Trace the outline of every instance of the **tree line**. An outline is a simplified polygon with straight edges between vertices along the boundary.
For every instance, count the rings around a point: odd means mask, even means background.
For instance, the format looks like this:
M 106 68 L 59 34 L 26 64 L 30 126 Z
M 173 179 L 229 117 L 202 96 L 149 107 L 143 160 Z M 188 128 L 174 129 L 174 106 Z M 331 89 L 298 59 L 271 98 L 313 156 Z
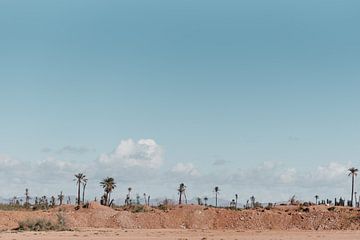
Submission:
M 107 177 L 99 182 L 104 191 L 100 199 L 100 204 L 106 206 L 112 206 L 114 203 L 114 199 L 110 197 L 117 185 L 113 177 Z M 84 173 L 79 173 L 74 175 L 75 176 L 74 181 L 76 182 L 77 190 L 76 205 L 80 206 L 85 204 L 85 193 L 88 181 Z M 56 196 L 51 196 L 49 200 L 46 196 L 39 197 L 35 197 L 33 202 L 35 206 L 41 206 L 46 207 L 51 206 L 55 206 L 57 201 L 61 206 L 65 200 L 65 196 L 62 191 Z M 357 199 L 357 193 L 355 190 L 355 179 L 359 170 L 356 168 L 352 167 L 348 169 L 348 174 L 351 178 L 351 194 L 350 199 L 347 203 L 347 205 L 353 207 L 354 205 L 359 207 L 360 197 L 358 202 Z M 16 205 L 22 205 L 26 207 L 30 207 L 30 198 L 29 189 L 25 189 L 25 196 L 24 200 L 20 198 L 14 197 L 9 204 Z M 187 187 L 184 183 L 180 183 L 177 189 L 178 195 L 178 203 L 179 205 L 188 203 L 186 192 Z M 136 194 L 136 198 L 135 202 L 131 197 L 132 189 L 133 188 L 129 187 L 124 204 L 127 205 L 138 204 L 142 203 L 140 195 Z M 244 206 L 244 208 L 260 206 L 260 203 L 256 202 L 255 197 L 251 196 Z M 229 208 L 238 208 L 238 199 L 239 195 L 235 194 L 233 199 L 229 203 Z M 216 186 L 213 189 L 215 200 L 215 207 L 218 207 L 218 198 L 220 191 L 220 187 Z M 203 198 L 197 197 L 196 199 L 198 204 L 208 206 L 208 202 L 209 198 L 207 196 Z M 319 195 L 315 195 L 315 204 L 332 204 L 332 201 L 328 200 L 319 201 Z M 144 205 L 150 206 L 150 195 L 143 193 Z M 335 197 L 335 205 L 345 206 L 345 200 L 341 197 L 338 201 Z M 295 195 L 288 201 L 291 203 L 295 202 Z M 71 200 L 68 196 L 66 203 L 71 205 Z M 97 201 L 96 197 L 94 200 Z

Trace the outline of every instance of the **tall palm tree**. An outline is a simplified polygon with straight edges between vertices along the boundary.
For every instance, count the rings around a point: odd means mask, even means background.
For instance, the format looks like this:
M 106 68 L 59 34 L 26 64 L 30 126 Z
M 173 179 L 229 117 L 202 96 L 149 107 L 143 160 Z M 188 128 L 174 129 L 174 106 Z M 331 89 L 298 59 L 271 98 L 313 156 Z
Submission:
M 178 190 L 179 196 L 179 205 L 183 204 L 182 203 L 182 197 L 183 195 L 186 196 L 185 193 L 186 187 L 184 183 L 181 183 L 179 186 Z
M 29 190 L 27 187 L 25 190 L 25 203 L 26 207 L 29 207 L 29 202 L 30 198 L 29 194 Z
M 349 174 L 347 175 L 352 177 L 352 183 L 351 198 L 351 206 L 353 206 L 354 189 L 355 178 L 357 175 L 358 169 L 353 167 L 352 167 L 348 169 L 349 173 Z
M 215 198 L 216 202 L 215 206 L 217 207 L 218 203 L 218 196 L 220 189 L 218 186 L 215 186 L 214 190 L 215 194 Z
M 256 206 L 256 200 L 254 196 L 251 196 L 250 199 L 252 208 L 255 208 Z
M 235 194 L 235 207 L 237 210 L 238 198 L 238 194 Z
M 110 195 L 112 191 L 116 188 L 116 184 L 114 178 L 110 177 L 107 177 L 101 181 L 100 184 L 104 189 L 105 194 L 104 194 L 106 198 L 105 200 L 105 204 L 108 205 L 109 205 L 110 201 Z
M 147 197 L 146 193 L 143 193 L 144 199 L 144 205 L 147 205 Z
M 58 194 L 59 206 L 63 205 L 62 204 L 64 199 L 64 195 L 62 191 L 61 191 L 59 195 Z
M 318 195 L 315 195 L 316 205 L 318 205 L 318 201 L 319 197 Z
M 83 173 L 77 173 L 79 174 L 75 174 L 75 177 L 74 182 L 75 180 L 78 187 L 77 198 L 77 203 L 79 206 L 81 202 L 80 193 L 80 187 L 86 177 Z
M 82 184 L 83 188 L 82 197 L 82 201 L 84 205 L 85 202 L 85 190 L 87 185 L 88 179 L 84 178 L 86 179 L 83 179 Z
M 204 203 L 206 207 L 207 205 L 208 197 L 204 197 Z

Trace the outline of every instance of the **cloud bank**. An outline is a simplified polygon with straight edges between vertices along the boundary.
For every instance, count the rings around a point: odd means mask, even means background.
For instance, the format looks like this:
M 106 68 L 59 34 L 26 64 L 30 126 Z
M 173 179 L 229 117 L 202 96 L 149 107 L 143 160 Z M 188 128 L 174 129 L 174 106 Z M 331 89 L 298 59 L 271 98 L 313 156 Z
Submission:
M 74 173 L 83 172 L 89 177 L 88 195 L 96 196 L 100 194 L 102 190 L 98 184 L 101 179 L 107 176 L 113 176 L 118 183 L 119 192 L 124 191 L 131 185 L 135 191 L 146 192 L 151 192 L 152 196 L 167 197 L 176 197 L 176 188 L 180 181 L 188 186 L 189 196 L 211 195 L 214 186 L 221 186 L 223 198 L 232 198 L 235 192 L 245 197 L 255 194 L 265 201 L 286 199 L 295 193 L 306 199 L 311 198 L 316 194 L 323 196 L 344 196 L 348 195 L 350 180 L 346 174 L 351 163 L 332 162 L 316 167 L 311 170 L 297 169 L 280 162 L 266 161 L 253 167 L 243 168 L 236 168 L 229 162 L 216 164 L 206 170 L 192 162 L 172 162 L 169 158 L 165 161 L 163 147 L 152 139 L 141 139 L 136 141 L 131 139 L 121 141 L 111 152 L 103 153 L 98 156 L 93 152 L 94 158 L 85 162 L 79 161 L 73 161 L 73 156 L 60 155 L 53 151 L 47 152 L 48 156 L 35 162 L 29 162 L 16 159 L 8 155 L 0 155 L 1 172 L 0 179 L 0 196 L 10 197 L 21 194 L 27 186 L 37 195 L 47 194 L 48 195 L 55 194 L 61 190 L 71 193 L 75 192 L 75 185 L 73 181 Z M 65 147 L 66 151 L 71 152 L 75 149 Z

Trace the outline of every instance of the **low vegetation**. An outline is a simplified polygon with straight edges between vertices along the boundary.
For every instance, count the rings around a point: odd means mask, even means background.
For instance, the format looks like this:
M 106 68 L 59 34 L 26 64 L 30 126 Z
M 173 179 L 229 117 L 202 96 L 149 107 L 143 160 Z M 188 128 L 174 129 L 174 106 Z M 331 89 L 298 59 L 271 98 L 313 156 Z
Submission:
M 44 218 L 28 219 L 19 222 L 19 227 L 15 230 L 24 231 L 67 231 L 72 230 L 66 227 L 66 223 L 65 218 L 62 213 L 58 213 L 57 216 L 57 222 Z

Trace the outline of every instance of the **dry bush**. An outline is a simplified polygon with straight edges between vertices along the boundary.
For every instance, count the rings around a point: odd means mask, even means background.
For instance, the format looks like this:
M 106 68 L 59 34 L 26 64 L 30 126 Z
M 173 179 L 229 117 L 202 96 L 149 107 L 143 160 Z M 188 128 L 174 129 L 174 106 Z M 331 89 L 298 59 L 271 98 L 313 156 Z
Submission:
M 21 205 L 11 204 L 0 204 L 0 210 L 7 211 L 11 211 L 24 210 L 28 209 Z
M 19 222 L 19 228 L 16 230 L 25 231 L 53 231 L 58 230 L 58 226 L 49 220 L 41 218 L 39 219 L 29 219 Z
M 174 208 L 175 205 L 173 201 L 169 199 L 167 199 L 163 200 L 158 206 L 158 209 L 165 211 L 167 211 Z
M 61 212 L 57 214 L 57 224 L 52 221 L 48 219 L 42 218 L 32 219 L 28 219 L 19 222 L 19 227 L 15 230 L 24 231 L 67 231 L 71 230 L 66 227 L 66 223 L 64 215 Z
M 121 207 L 119 208 L 126 211 L 129 211 L 133 213 L 147 212 L 149 211 L 146 206 L 142 205 L 138 204 L 140 205 L 129 205 Z

